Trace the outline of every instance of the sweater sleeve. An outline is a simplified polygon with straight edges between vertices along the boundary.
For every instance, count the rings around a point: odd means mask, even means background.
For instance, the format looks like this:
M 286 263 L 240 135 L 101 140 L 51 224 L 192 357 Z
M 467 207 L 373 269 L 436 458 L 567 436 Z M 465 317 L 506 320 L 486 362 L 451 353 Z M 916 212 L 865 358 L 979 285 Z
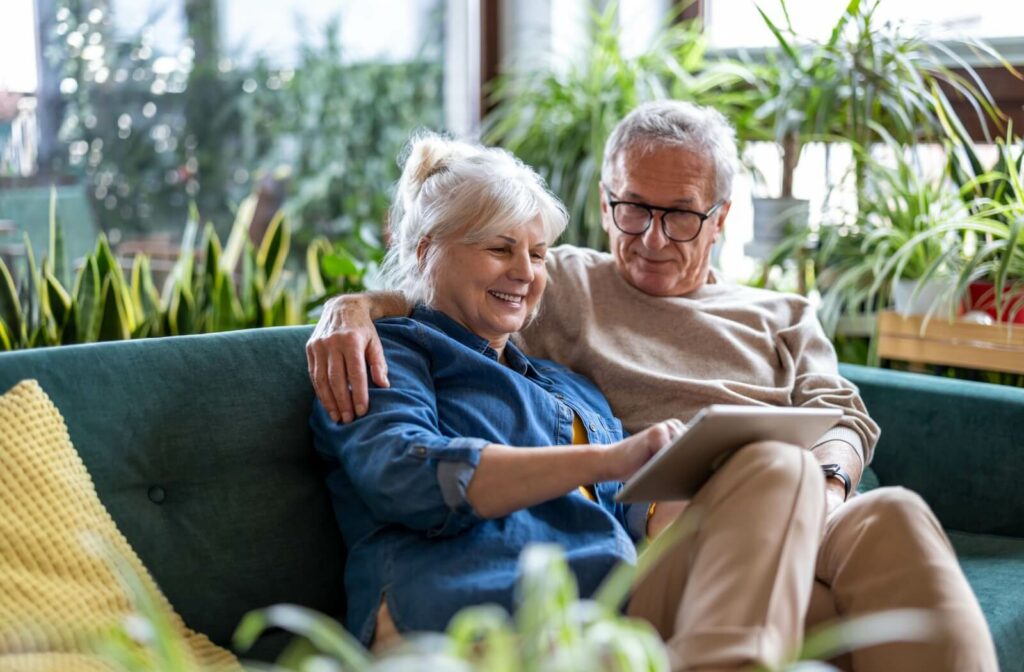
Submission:
M 843 411 L 843 416 L 837 425 L 818 440 L 816 445 L 832 440 L 840 440 L 850 444 L 862 456 L 865 465 L 870 463 L 880 432 L 878 425 L 871 419 L 856 387 L 839 374 L 837 356 L 831 343 L 827 338 L 812 306 L 803 298 L 794 298 L 791 323 L 777 332 L 777 349 L 786 369 L 792 372 L 792 406 L 817 408 L 835 408 Z
M 580 337 L 579 314 L 590 298 L 581 287 L 581 279 L 572 275 L 570 271 L 574 249 L 568 246 L 560 246 L 550 250 L 546 260 L 547 285 L 536 316 L 516 335 L 516 342 L 529 356 L 553 360 L 572 367 L 572 346 Z M 578 267 L 580 261 L 574 260 Z

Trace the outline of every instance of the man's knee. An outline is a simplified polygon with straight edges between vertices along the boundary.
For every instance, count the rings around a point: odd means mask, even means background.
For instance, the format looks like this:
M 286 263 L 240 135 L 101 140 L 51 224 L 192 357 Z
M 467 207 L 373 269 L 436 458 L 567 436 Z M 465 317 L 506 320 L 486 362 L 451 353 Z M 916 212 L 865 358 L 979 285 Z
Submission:
M 937 525 L 934 515 L 926 502 L 917 493 L 899 486 L 888 486 L 876 489 L 852 499 L 842 508 L 849 508 L 849 514 L 868 519 L 893 530 L 910 530 L 925 526 Z
M 813 481 L 824 481 L 814 457 L 809 452 L 794 445 L 778 441 L 758 441 L 746 445 L 738 450 L 729 460 L 735 468 L 755 470 L 759 475 L 759 479 L 765 482 L 779 481 L 784 482 L 792 482 L 810 477 Z
M 937 554 L 942 557 L 951 558 L 955 554 L 941 526 L 928 504 L 916 493 L 901 486 L 879 488 L 855 497 L 837 509 L 829 523 L 844 541 L 836 541 L 841 545 L 855 544 L 872 548 L 874 554 L 903 556 L 907 554 Z

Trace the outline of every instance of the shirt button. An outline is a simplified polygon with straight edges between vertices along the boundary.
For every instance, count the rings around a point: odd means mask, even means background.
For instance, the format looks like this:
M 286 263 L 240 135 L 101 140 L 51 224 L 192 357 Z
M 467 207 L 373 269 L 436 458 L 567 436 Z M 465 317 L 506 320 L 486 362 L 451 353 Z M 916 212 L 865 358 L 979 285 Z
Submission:
M 427 451 L 425 447 L 421 446 L 418 446 L 415 450 L 416 454 L 421 457 L 426 455 Z
M 589 426 L 589 427 L 591 431 L 595 431 L 597 430 L 597 426 L 596 423 L 592 422 L 591 422 Z
M 158 504 L 162 503 L 165 499 L 165 493 L 164 489 L 158 486 L 152 486 L 148 491 L 148 496 L 150 500 L 154 503 Z

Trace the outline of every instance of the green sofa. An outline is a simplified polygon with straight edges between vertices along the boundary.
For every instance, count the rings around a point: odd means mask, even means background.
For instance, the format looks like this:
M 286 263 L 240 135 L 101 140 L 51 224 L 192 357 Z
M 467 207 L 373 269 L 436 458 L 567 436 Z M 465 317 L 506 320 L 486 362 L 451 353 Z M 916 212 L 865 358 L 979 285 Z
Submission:
M 303 350 L 310 328 L 296 327 L 45 349 L 0 355 L 0 393 L 26 377 L 37 379 L 66 418 L 72 440 L 92 475 L 101 499 L 187 624 L 226 646 L 241 616 L 252 609 L 283 602 L 304 604 L 342 620 L 345 608 L 343 577 L 345 552 L 313 449 L 307 420 L 312 399 Z M 1024 448 L 1018 434 L 1024 430 L 1024 390 L 847 366 L 843 373 L 860 386 L 867 405 L 884 430 L 873 467 L 881 484 L 901 484 L 922 493 L 947 528 L 993 630 L 1005 672 L 1024 672 L 1024 496 L 1018 494 L 1024 482 Z M 284 632 L 264 637 L 250 657 L 271 660 L 286 641 Z

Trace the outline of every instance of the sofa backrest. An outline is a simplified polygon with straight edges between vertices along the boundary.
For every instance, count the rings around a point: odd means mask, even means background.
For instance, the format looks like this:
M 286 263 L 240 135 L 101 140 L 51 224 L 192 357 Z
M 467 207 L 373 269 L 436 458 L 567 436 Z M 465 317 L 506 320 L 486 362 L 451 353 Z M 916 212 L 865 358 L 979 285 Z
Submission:
M 24 378 L 36 378 L 65 417 L 72 440 L 93 478 L 99 495 L 122 531 L 187 624 L 226 646 L 236 625 L 248 610 L 285 602 L 307 605 L 340 619 L 344 615 L 344 549 L 312 445 L 308 420 L 313 394 L 307 375 L 304 347 L 309 327 L 252 330 L 221 334 L 85 345 L 0 354 L 0 394 Z
M 969 532 L 1024 537 L 1024 496 L 1020 495 L 1024 472 L 1024 389 L 844 364 L 839 371 L 858 386 L 869 412 L 883 430 L 871 465 L 883 485 L 901 485 L 922 494 L 945 528 Z

